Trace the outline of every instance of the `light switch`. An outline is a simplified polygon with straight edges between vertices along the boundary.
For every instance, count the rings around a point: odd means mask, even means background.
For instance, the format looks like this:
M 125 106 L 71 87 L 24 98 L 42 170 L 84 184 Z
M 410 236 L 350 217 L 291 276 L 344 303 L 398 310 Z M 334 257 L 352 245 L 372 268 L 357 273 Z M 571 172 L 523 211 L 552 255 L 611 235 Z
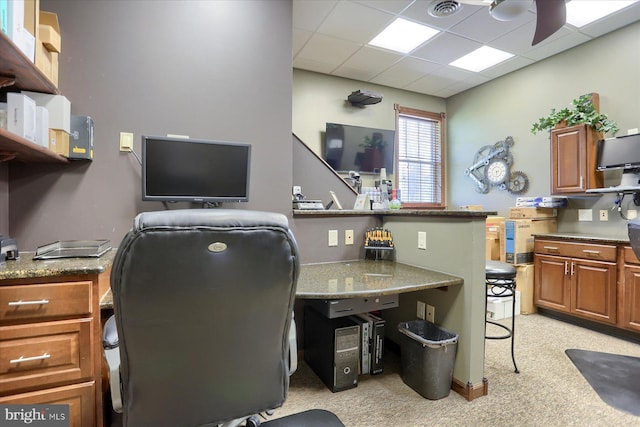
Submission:
M 120 132 L 120 151 L 127 152 L 131 152 L 133 149 L 133 141 L 134 133 Z

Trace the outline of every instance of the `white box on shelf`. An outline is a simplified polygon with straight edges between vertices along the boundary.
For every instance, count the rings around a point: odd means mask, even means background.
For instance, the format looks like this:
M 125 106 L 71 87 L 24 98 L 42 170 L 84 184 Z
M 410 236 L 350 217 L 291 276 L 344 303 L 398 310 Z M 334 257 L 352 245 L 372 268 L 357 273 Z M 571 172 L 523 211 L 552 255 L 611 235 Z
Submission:
M 36 137 L 35 142 L 40 145 L 46 148 L 49 148 L 49 114 L 48 110 L 44 107 L 36 106 Z
M 22 91 L 22 93 L 34 99 L 37 105 L 45 107 L 49 110 L 49 127 L 53 129 L 58 129 L 63 130 L 68 133 L 71 133 L 70 120 L 71 122 L 71 105 L 69 100 L 63 95 L 55 95 L 36 92 Z
M 36 136 L 36 105 L 35 101 L 26 95 L 10 92 L 7 95 L 7 130 L 21 137 L 30 141 L 35 142 Z
M 487 296 L 487 304 L 486 315 L 488 319 L 495 320 L 499 320 L 512 317 L 512 305 L 513 297 L 503 297 Z M 520 315 L 520 305 L 521 295 L 520 291 L 516 291 L 516 303 L 515 307 L 516 315 Z

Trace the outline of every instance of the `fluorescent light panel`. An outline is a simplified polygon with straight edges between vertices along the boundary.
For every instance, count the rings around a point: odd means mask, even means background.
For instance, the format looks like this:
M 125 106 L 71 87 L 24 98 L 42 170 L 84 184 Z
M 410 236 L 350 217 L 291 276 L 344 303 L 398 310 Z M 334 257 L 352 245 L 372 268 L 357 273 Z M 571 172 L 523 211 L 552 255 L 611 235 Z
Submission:
M 567 16 L 567 23 L 579 28 L 595 21 L 624 8 L 636 2 L 637 0 L 573 0 L 566 4 Z
M 403 53 L 408 53 L 429 39 L 436 35 L 439 31 L 423 25 L 400 18 L 398 18 L 368 43 L 371 45 Z
M 481 71 L 506 60 L 514 56 L 514 55 L 497 49 L 486 46 L 482 46 L 474 51 L 448 64 L 452 66 L 470 71 L 477 72 Z

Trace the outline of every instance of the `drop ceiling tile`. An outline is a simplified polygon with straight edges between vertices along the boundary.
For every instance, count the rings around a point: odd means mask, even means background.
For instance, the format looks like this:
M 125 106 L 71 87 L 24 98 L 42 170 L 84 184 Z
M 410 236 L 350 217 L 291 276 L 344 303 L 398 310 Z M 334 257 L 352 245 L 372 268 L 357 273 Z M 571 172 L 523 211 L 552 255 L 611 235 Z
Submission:
M 304 46 L 311 37 L 313 33 L 308 31 L 304 30 L 293 29 L 292 36 L 292 52 L 295 58 L 297 54 Z
M 483 43 L 487 43 L 499 37 L 505 33 L 509 32 L 531 21 L 535 21 L 535 14 L 529 11 L 521 15 L 510 21 L 499 21 L 490 16 L 487 8 L 482 8 L 487 10 L 480 10 L 451 28 L 450 31 L 463 36 Z
M 421 47 L 411 53 L 411 56 L 443 64 L 447 64 L 481 47 L 481 43 L 452 34 L 442 33 L 428 41 Z
M 402 55 L 389 51 L 366 46 L 364 46 L 342 64 L 342 67 L 346 67 L 352 69 L 358 69 L 372 73 L 375 75 L 388 68 L 403 57 Z
M 375 37 L 378 33 L 394 20 L 394 15 L 371 8 L 357 3 L 349 2 L 340 2 L 336 6 L 318 28 L 318 32 L 324 34 L 358 43 L 365 44 Z
M 465 80 L 472 77 L 472 73 L 459 70 L 452 67 L 442 67 L 412 83 L 405 87 L 404 89 L 417 91 L 427 93 L 431 92 L 432 93 L 452 85 L 461 80 Z
M 322 22 L 338 2 L 337 0 L 325 0 L 321 1 L 311 0 L 297 0 L 293 2 L 293 27 L 299 29 L 311 31 L 315 31 Z
M 414 0 L 359 0 L 356 2 L 367 6 L 394 14 L 398 14 L 404 10 L 408 6 L 414 2 Z
M 329 74 L 335 69 L 335 65 L 321 62 L 313 60 L 314 59 L 300 58 L 298 57 L 293 60 L 293 67 L 296 68 L 320 73 Z
M 332 70 L 341 64 L 360 48 L 360 44 L 355 43 L 315 33 L 297 55 L 296 59 L 312 61 L 319 63 L 333 65 Z
M 371 81 L 378 84 L 394 87 L 404 87 L 417 80 L 424 75 L 432 72 L 441 67 L 439 64 L 416 58 L 407 57 L 395 64 L 393 66 L 374 77 Z
M 532 64 L 536 62 L 531 59 L 517 56 L 508 60 L 482 71 L 479 74 L 490 79 L 496 78 Z
M 551 41 L 545 44 L 538 45 L 529 51 L 524 56 L 527 58 L 537 61 L 546 58 L 583 43 L 592 39 L 588 36 L 577 32 L 569 32 L 568 34 L 560 38 Z

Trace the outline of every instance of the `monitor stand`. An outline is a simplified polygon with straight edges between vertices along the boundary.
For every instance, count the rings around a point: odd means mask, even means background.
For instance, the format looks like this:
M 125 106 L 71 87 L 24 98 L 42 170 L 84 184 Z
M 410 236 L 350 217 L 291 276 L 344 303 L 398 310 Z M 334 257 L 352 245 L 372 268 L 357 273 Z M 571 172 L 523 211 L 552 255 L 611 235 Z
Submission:
M 615 187 L 621 190 L 629 189 L 633 189 L 640 190 L 640 169 L 634 168 L 636 169 L 625 169 L 622 174 L 621 180 L 619 186 Z

